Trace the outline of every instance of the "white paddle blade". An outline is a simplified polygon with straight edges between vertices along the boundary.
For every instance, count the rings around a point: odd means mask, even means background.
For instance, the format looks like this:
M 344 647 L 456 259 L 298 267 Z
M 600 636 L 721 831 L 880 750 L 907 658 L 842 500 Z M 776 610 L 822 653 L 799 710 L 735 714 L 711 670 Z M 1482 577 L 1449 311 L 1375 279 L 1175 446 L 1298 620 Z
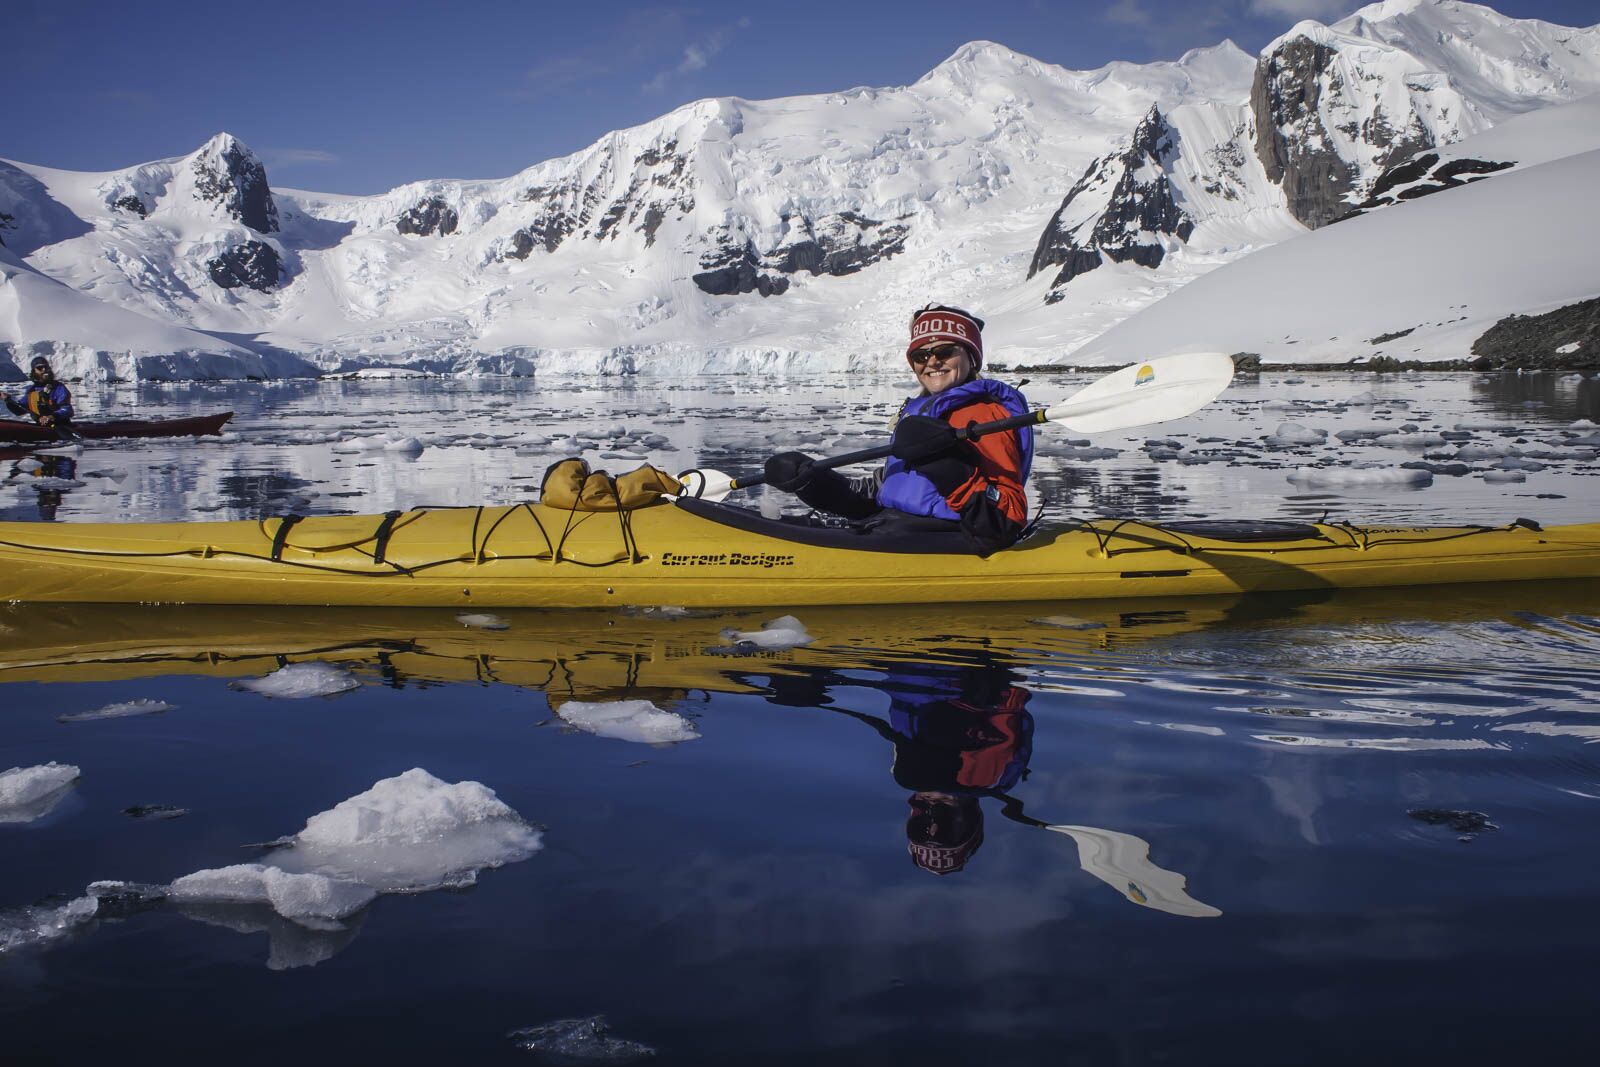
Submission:
M 678 474 L 678 479 L 684 488 L 677 496 L 721 502 L 732 492 L 734 480 L 732 476 L 713 469 L 691 469 Z
M 1046 410 L 1045 421 L 1079 432 L 1090 433 L 1124 429 L 1182 418 L 1206 406 L 1225 390 L 1235 375 L 1231 357 L 1221 353 L 1196 353 L 1162 357 L 1131 365 L 1095 381 L 1066 400 Z

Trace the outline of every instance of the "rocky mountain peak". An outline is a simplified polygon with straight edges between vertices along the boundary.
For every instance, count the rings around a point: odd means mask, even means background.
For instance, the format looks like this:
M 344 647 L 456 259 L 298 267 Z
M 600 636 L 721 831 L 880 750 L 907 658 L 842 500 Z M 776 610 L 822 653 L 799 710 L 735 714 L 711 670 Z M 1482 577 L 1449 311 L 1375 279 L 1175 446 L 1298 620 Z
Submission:
M 1065 286 L 1074 278 L 1099 267 L 1103 261 L 1130 262 L 1150 268 L 1159 266 L 1171 244 L 1188 239 L 1196 224 L 1178 203 L 1170 177 L 1177 155 L 1177 134 L 1157 105 L 1153 105 L 1131 133 L 1126 147 L 1092 162 L 1045 227 L 1028 270 L 1029 278 L 1051 267 L 1060 268 L 1045 299 L 1048 304 L 1062 300 Z
M 261 234 L 278 231 L 278 212 L 268 182 L 264 166 L 246 145 L 229 133 L 223 132 L 214 136 L 189 158 L 195 196 L 220 208 L 228 216 Z

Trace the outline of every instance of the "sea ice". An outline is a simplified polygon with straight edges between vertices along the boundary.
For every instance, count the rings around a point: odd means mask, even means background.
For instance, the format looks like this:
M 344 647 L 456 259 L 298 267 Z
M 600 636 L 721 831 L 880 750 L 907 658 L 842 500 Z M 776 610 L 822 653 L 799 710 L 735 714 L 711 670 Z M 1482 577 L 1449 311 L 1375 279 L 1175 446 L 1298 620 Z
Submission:
M 1520 470 L 1501 470 L 1497 469 L 1485 472 L 1482 477 L 1483 482 L 1495 484 L 1526 482 L 1527 474 Z
M 528 858 L 542 848 L 542 834 L 496 797 L 494 790 L 472 780 L 449 784 L 418 767 L 378 782 L 369 789 L 308 820 L 304 828 L 279 849 L 263 857 L 262 862 L 289 872 L 310 873 L 364 884 L 381 892 L 410 892 L 475 883 L 477 871 Z
M 47 764 L 27 767 L 14 767 L 0 773 L 0 824 L 31 822 L 48 813 L 65 795 L 68 789 L 81 773 L 79 767 L 51 762 Z
M 57 717 L 59 722 L 77 722 L 155 714 L 172 710 L 175 706 L 156 699 L 136 699 L 131 701 L 110 704 L 96 710 L 62 715 Z
M 306 662 L 287 665 L 261 678 L 233 682 L 234 687 L 272 698 L 294 699 L 318 696 L 329 696 L 359 687 L 360 681 L 343 669 L 322 662 Z
M 1282 422 L 1274 432 L 1264 438 L 1264 442 L 1268 447 L 1279 448 L 1321 444 L 1327 437 L 1327 431 L 1308 427 L 1294 422 Z
M 314 873 L 293 873 L 258 862 L 196 872 L 173 881 L 168 896 L 175 902 L 235 903 L 267 904 L 285 918 L 313 926 L 326 921 L 343 919 L 369 904 L 378 895 L 371 886 Z
M 0 912 L 0 958 L 18 950 L 43 945 L 62 937 L 95 917 L 98 905 L 94 896 L 81 896 L 59 906 L 27 906 Z
M 1433 474 L 1428 470 L 1412 468 L 1397 468 L 1382 466 L 1360 467 L 1333 467 L 1323 468 L 1302 466 L 1286 476 L 1290 482 L 1309 487 L 1377 487 L 1386 486 L 1409 487 L 1424 487 L 1432 484 Z
M 560 706 L 558 714 L 564 722 L 586 732 L 602 737 L 642 743 L 657 744 L 673 743 L 697 739 L 699 735 L 693 722 L 681 715 L 657 707 L 646 699 L 608 702 L 568 701 Z
M 575 1063 L 625 1063 L 656 1055 L 656 1049 L 637 1042 L 610 1036 L 604 1015 L 598 1015 L 587 1018 L 561 1020 L 513 1031 L 509 1034 L 518 1048 L 535 1052 L 558 1062 Z

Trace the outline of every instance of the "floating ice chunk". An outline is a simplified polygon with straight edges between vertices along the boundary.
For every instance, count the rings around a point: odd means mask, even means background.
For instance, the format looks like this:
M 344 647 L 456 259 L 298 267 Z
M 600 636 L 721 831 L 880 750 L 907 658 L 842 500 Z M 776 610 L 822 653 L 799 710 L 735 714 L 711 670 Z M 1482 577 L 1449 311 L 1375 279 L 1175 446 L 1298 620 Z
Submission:
M 763 649 L 775 650 L 793 648 L 810 643 L 812 638 L 797 618 L 788 615 L 769 621 L 758 631 L 737 631 L 730 629 L 722 631 L 722 635 L 739 645 L 748 645 Z
M 202 870 L 178 879 L 169 887 L 169 898 L 177 902 L 266 904 L 283 917 L 312 927 L 345 918 L 369 904 L 378 893 L 369 885 L 315 873 L 293 873 L 261 863 L 247 863 L 216 869 Z
M 0 824 L 31 822 L 45 815 L 56 806 L 81 773 L 79 767 L 51 762 L 47 764 L 27 767 L 14 767 L 0 773 Z
M 233 683 L 233 687 L 273 698 L 292 699 L 333 695 L 359 687 L 360 681 L 343 669 L 322 662 L 307 662 L 288 665 L 261 678 L 243 680 Z
M 1355 407 L 1367 407 L 1376 406 L 1379 402 L 1373 393 L 1367 391 L 1355 395 L 1343 401 L 1346 406 Z
M 510 628 L 509 624 L 496 615 L 485 613 L 458 613 L 455 617 L 464 627 L 488 630 L 502 631 Z
M 1600 429 L 1600 425 L 1589 419 L 1579 419 L 1569 424 L 1569 428 L 1574 430 L 1591 429 Z
M 610 1036 L 604 1015 L 598 1015 L 586 1018 L 562 1020 L 513 1031 L 509 1035 L 520 1049 L 531 1051 L 559 1062 L 605 1063 L 620 1064 L 654 1056 L 657 1050 L 642 1043 Z
M 347 454 L 375 451 L 408 452 L 421 452 L 425 446 L 417 437 L 395 433 L 386 433 L 367 436 L 360 436 L 349 438 L 334 445 L 331 450 L 336 453 Z
M 64 937 L 96 916 L 98 905 L 94 896 L 81 896 L 61 906 L 27 906 L 0 912 L 0 957 L 20 950 L 44 945 Z
M 1429 470 L 1380 466 L 1357 467 L 1300 467 L 1287 476 L 1290 482 L 1310 487 L 1424 487 L 1432 484 L 1433 474 Z
M 664 710 L 645 699 L 608 702 L 593 702 L 569 701 L 560 706 L 558 713 L 563 721 L 581 730 L 602 737 L 642 743 L 657 744 L 673 743 L 697 739 L 699 735 L 693 722 L 679 714 Z
M 172 710 L 175 706 L 156 699 L 136 699 L 131 701 L 110 704 L 95 710 L 58 716 L 58 722 L 78 722 L 95 720 L 156 714 Z
M 1491 459 L 1500 459 L 1514 455 L 1520 455 L 1520 450 L 1509 446 L 1500 446 L 1477 444 L 1469 444 L 1459 448 L 1453 458 L 1460 461 L 1467 462 L 1481 461 Z
M 494 791 L 478 782 L 446 783 L 418 767 L 374 784 L 372 788 L 312 817 L 286 846 L 265 856 L 262 862 L 289 872 L 315 873 L 339 880 L 359 882 L 381 892 L 410 892 L 475 883 L 478 870 L 528 858 L 542 848 L 542 834 L 496 797 Z
M 1372 444 L 1382 447 L 1391 447 L 1423 449 L 1445 444 L 1446 438 L 1440 434 L 1429 432 L 1406 432 L 1398 433 L 1384 434 L 1371 439 Z
M 1526 473 L 1520 470 L 1501 470 L 1497 469 L 1485 472 L 1481 479 L 1487 483 L 1520 483 L 1525 482 L 1527 478 Z
M 1327 431 L 1308 427 L 1294 422 L 1282 422 L 1273 433 L 1264 439 L 1266 445 L 1270 447 L 1290 447 L 1321 444 L 1327 437 Z

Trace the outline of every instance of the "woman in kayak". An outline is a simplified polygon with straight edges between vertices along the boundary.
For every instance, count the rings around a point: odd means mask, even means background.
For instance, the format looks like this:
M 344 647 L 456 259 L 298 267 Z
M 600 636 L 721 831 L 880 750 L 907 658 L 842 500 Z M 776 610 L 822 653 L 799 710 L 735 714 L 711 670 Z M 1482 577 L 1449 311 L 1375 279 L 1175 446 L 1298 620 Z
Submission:
M 982 320 L 960 308 L 931 304 L 913 313 L 906 357 L 922 389 L 902 406 L 893 431 L 891 458 L 873 474 L 852 479 L 829 469 L 817 469 L 811 456 L 789 451 L 768 459 L 764 472 L 767 483 L 795 495 L 814 508 L 864 522 L 873 528 L 901 532 L 959 529 L 978 551 L 986 554 L 1014 544 L 1027 524 L 1027 504 L 1024 487 L 1032 464 L 1032 429 L 1027 427 L 989 434 L 971 442 L 958 439 L 956 428 L 1027 413 L 1027 402 L 1017 389 L 980 375 L 983 359 Z
M 8 395 L 4 397 L 6 406 L 13 414 L 30 416 L 41 426 L 55 429 L 59 435 L 70 435 L 73 412 L 70 393 L 66 386 L 56 380 L 50 362 L 42 356 L 33 358 L 30 369 L 30 382 L 20 404 Z

